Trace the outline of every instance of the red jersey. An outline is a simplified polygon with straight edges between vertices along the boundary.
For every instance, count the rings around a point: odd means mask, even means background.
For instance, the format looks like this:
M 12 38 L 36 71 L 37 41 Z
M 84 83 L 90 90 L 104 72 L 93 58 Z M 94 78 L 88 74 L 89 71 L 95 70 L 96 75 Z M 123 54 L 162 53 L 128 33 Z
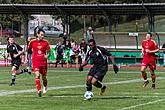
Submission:
M 48 41 L 46 40 L 40 40 L 40 41 L 36 39 L 35 40 L 31 40 L 29 43 L 28 48 L 28 53 L 31 49 L 32 51 L 32 62 L 39 64 L 41 64 L 41 65 L 46 63 L 47 59 L 45 57 L 46 52 L 49 53 L 50 53 L 50 46 Z
M 142 46 L 143 50 L 144 48 L 143 54 L 144 52 L 144 57 L 155 57 L 155 53 L 147 53 L 146 51 L 147 49 L 151 51 L 158 49 L 158 47 L 157 43 L 153 40 L 148 40 L 150 41 L 144 40 L 143 39 Z

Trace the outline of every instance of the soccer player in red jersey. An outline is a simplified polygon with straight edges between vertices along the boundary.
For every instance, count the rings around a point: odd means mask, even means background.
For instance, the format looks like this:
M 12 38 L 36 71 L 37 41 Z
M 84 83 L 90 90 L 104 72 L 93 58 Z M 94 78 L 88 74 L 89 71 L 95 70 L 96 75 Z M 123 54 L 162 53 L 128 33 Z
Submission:
M 47 58 L 49 57 L 50 51 L 50 46 L 48 41 L 44 39 L 44 31 L 40 29 L 39 29 L 37 33 L 37 35 L 36 39 L 30 41 L 28 47 L 28 52 L 26 53 L 30 52 L 31 49 L 32 51 L 32 65 L 33 69 L 32 69 L 33 71 L 36 75 L 36 87 L 38 91 L 38 95 L 41 97 L 42 96 L 41 93 L 41 87 L 40 78 L 40 74 L 42 75 L 43 85 L 43 93 L 46 93 L 47 91 L 47 82 L 48 82 L 46 77 L 47 73 Z M 28 55 L 27 53 L 26 57 Z
M 156 68 L 156 58 L 155 53 L 159 51 L 159 49 L 157 43 L 153 40 L 152 39 L 152 35 L 151 33 L 147 33 L 146 36 L 146 40 L 143 40 L 142 45 L 142 51 L 143 57 L 141 66 L 141 70 L 142 76 L 144 80 L 144 84 L 143 87 L 146 87 L 149 82 L 147 79 L 147 77 L 146 70 L 148 66 L 150 69 L 150 71 L 152 79 L 152 88 L 155 89 L 155 84 L 156 76 L 154 72 Z

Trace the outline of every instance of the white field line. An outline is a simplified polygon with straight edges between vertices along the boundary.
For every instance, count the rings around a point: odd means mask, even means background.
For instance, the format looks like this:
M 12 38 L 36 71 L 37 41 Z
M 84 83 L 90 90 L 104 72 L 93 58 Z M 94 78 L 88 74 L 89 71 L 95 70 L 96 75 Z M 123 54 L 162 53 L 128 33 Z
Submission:
M 4 96 L 18 93 L 27 93 L 34 92 L 37 90 L 35 89 L 30 89 L 26 90 L 22 90 L 8 91 L 3 91 L 5 90 L 1 91 L 0 92 L 0 96 Z M 105 83 L 103 84 L 110 85 L 120 84 L 133 83 L 142 81 L 142 79 L 133 79 L 135 80 L 130 80 L 122 81 Z M 77 85 L 73 86 L 65 86 L 53 87 L 49 87 L 48 90 L 52 90 L 67 89 L 76 88 L 85 87 L 85 85 Z M 157 78 L 158 80 L 165 79 L 165 77 L 159 77 Z
M 78 69 L 76 72 L 75 70 L 71 71 L 66 71 L 62 70 L 56 71 L 52 70 L 48 70 L 48 75 L 50 71 L 51 72 L 60 73 L 62 72 L 75 73 L 75 72 L 79 73 Z M 139 69 L 139 71 L 122 71 L 122 70 L 118 72 L 118 74 L 123 73 L 139 73 L 137 74 L 141 73 Z M 161 71 L 155 71 L 155 75 L 157 73 L 165 73 L 165 72 Z M 83 71 L 80 73 L 88 73 L 90 71 Z M 110 72 L 114 73 L 113 72 L 115 71 L 111 70 L 108 70 L 107 73 Z M 148 74 L 148 71 L 147 72 Z
M 165 98 L 164 98 L 162 99 L 161 99 L 153 101 L 147 102 L 148 103 L 139 104 L 132 106 L 126 107 L 119 109 L 116 110 L 127 110 L 132 109 L 143 106 L 148 105 L 149 105 L 160 102 L 165 101 Z
M 101 98 L 165 98 L 165 96 L 102 96 Z M 52 96 L 55 97 L 61 97 L 65 98 L 72 97 L 82 97 L 84 96 L 76 95 L 78 96 L 74 95 L 67 96 L 65 95 L 59 95 L 57 96 Z M 95 96 L 95 98 L 99 98 L 101 97 L 99 96 Z

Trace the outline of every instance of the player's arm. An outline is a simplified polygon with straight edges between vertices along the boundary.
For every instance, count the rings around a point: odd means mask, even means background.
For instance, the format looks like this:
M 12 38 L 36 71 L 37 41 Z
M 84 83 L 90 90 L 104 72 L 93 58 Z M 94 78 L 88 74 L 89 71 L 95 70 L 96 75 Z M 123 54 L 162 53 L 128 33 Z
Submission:
M 24 53 L 24 49 L 19 45 L 16 45 L 18 49 L 18 54 L 14 54 L 13 57 L 15 57 L 15 58 L 23 54 Z
M 9 56 L 9 53 L 5 53 L 4 55 L 3 53 L 3 56 L 6 60 Z
M 19 56 L 23 54 L 24 53 L 24 49 L 22 49 L 22 50 L 18 52 L 17 56 Z
M 109 56 L 109 58 L 114 66 L 115 65 L 116 65 L 115 61 L 115 57 L 109 52 L 104 48 L 103 47 L 99 47 L 99 48 L 104 55 Z
M 32 49 L 32 42 L 30 41 L 27 47 L 27 49 L 25 53 L 25 63 L 28 63 L 28 55 L 29 53 Z
M 118 73 L 119 69 L 117 65 L 116 66 L 115 58 L 112 54 L 105 49 L 106 48 L 101 47 L 100 49 L 104 55 L 110 56 L 109 57 L 109 58 L 111 61 L 113 65 L 113 69 L 115 73 Z
M 158 45 L 157 45 L 155 41 L 154 42 L 154 48 L 156 49 L 152 50 L 146 50 L 147 53 L 155 53 L 159 51 Z
M 156 49 L 151 51 L 149 50 L 145 51 L 148 53 L 155 53 L 159 51 L 159 49 Z
M 46 50 L 45 58 L 47 59 L 50 55 L 50 47 L 49 43 L 47 43 Z
M 83 67 L 87 65 L 89 60 L 90 60 L 89 50 L 86 56 L 85 61 L 83 61 L 79 68 L 79 71 L 83 71 Z
M 6 59 L 9 57 L 9 51 L 8 46 L 6 51 L 8 51 L 1 55 Z

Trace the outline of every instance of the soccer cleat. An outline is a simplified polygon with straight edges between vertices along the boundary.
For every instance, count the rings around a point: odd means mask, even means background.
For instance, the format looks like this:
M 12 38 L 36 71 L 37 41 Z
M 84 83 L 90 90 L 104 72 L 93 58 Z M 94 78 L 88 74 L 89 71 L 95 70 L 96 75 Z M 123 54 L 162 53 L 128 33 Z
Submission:
M 153 83 L 152 86 L 153 89 L 155 89 L 155 83 Z
M 31 75 L 31 70 L 29 69 L 27 69 L 28 74 Z
M 43 86 L 43 93 L 46 93 L 48 91 L 48 87 L 46 86 L 47 87 Z
M 43 97 L 42 96 L 41 90 L 39 91 L 38 92 L 39 97 Z
M 104 85 L 101 89 L 99 95 L 102 96 L 105 94 L 106 86 Z
M 8 85 L 10 86 L 15 86 L 15 83 L 13 82 Z
M 144 81 L 143 87 L 145 88 L 149 83 L 148 79 L 147 81 Z

